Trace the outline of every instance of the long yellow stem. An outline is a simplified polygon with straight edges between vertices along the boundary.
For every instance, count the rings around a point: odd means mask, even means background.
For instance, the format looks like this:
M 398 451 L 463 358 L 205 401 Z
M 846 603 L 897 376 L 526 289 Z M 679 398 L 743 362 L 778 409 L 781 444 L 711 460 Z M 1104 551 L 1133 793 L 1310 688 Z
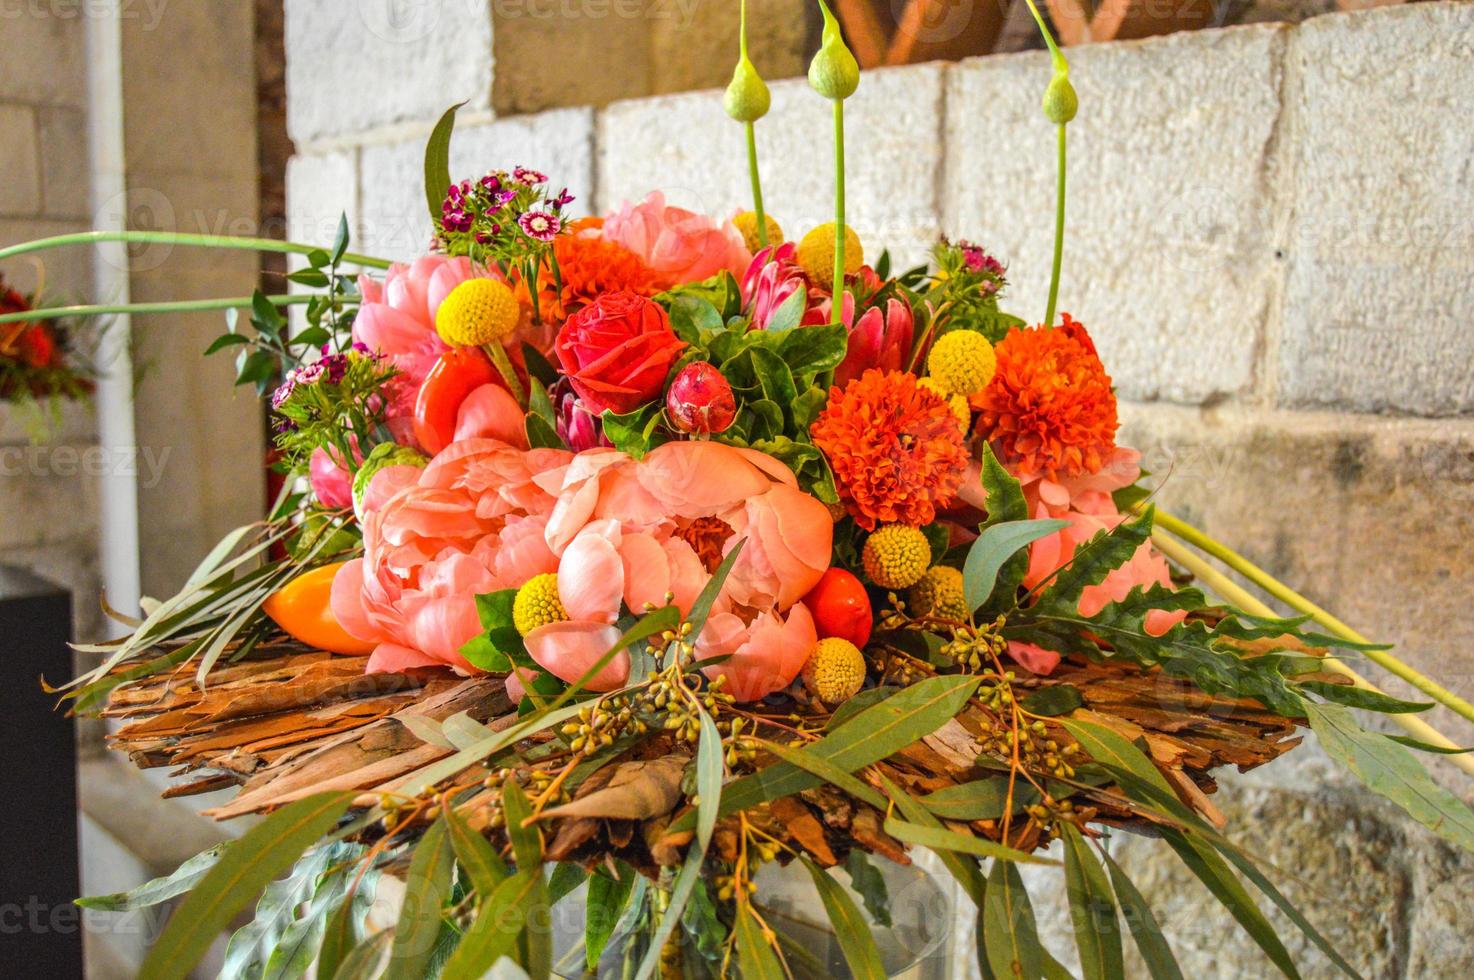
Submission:
M 1155 525 L 1168 531 L 1214 557 L 1296 611 L 1310 616 L 1336 636 L 1354 643 L 1366 644 L 1372 642 L 1336 617 L 1279 581 L 1241 555 L 1180 519 L 1158 510 Z M 1424 694 L 1474 723 L 1474 705 L 1384 650 L 1365 650 L 1367 658 L 1405 681 Z
M 1272 618 L 1277 615 L 1271 608 L 1160 529 L 1153 529 L 1152 542 L 1167 557 L 1192 573 L 1204 586 L 1224 600 L 1252 615 Z M 1396 714 L 1388 716 L 1416 739 L 1443 748 L 1459 748 L 1457 744 L 1417 716 L 1410 714 Z M 1328 655 L 1323 660 L 1326 669 L 1349 679 L 1357 687 L 1381 693 L 1379 689 L 1339 659 Z M 1449 755 L 1449 761 L 1474 776 L 1474 759 L 1467 755 Z

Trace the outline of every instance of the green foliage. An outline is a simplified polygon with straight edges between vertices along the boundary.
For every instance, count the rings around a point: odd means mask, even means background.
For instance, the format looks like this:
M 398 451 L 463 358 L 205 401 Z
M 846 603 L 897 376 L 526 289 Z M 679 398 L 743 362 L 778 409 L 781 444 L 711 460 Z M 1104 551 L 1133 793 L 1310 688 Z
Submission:
M 1020 702 L 1021 707 L 1032 714 L 1048 717 L 1053 717 L 1067 714 L 1084 705 L 1083 696 L 1077 687 L 1067 684 L 1057 684 L 1041 688 L 1024 697 Z
M 1110 980 L 1124 975 L 1123 953 L 1115 900 L 1104 870 L 1091 854 L 1080 831 L 1072 824 L 1062 823 L 1060 827 L 1064 844 L 1067 899 L 1084 977 L 1088 980 Z
M 1152 980 L 1183 980 L 1183 975 L 1154 915 L 1141 893 L 1107 852 L 1102 852 L 1102 858 L 1108 870 L 1114 894 Z
M 451 182 L 449 163 L 449 148 L 455 124 L 456 112 L 466 103 L 462 102 L 448 108 L 438 120 L 427 141 L 424 156 L 424 189 L 429 215 L 433 223 L 441 219 L 441 206 Z
M 884 876 L 875 868 L 863 850 L 853 848 L 846 857 L 844 866 L 855 892 L 859 895 L 867 913 L 874 922 L 882 927 L 889 928 L 893 922 L 890 913 L 888 890 Z
M 1000 311 L 999 302 L 1008 284 L 1002 266 L 983 261 L 975 269 L 968 261 L 968 252 L 982 252 L 966 242 L 954 244 L 944 240 L 934 247 L 932 256 L 935 267 L 925 296 L 928 306 L 938 311 L 934 323 L 936 337 L 960 328 L 980 332 L 994 345 L 1012 329 L 1025 326 L 1024 319 Z
M 998 581 L 1000 571 L 1015 556 L 1032 543 L 1057 532 L 1068 525 L 1068 521 L 1053 519 L 1002 521 L 985 525 L 969 550 L 963 569 L 964 596 L 969 610 L 976 610 L 988 603 Z M 1016 582 L 1012 590 L 1006 587 L 1010 584 L 1005 580 L 1005 593 L 1011 596 L 1016 589 Z
M 887 974 L 868 922 L 858 907 L 841 886 L 824 870 L 804 856 L 802 860 L 819 894 L 851 974 L 857 980 L 886 980 Z
M 620 913 L 628 904 L 638 871 L 620 861 L 612 874 L 608 868 L 596 868 L 590 876 L 586 901 L 587 911 L 585 917 L 585 947 L 586 963 L 590 971 L 596 970 L 598 963 L 619 919 Z
M 1043 977 L 1043 951 L 1030 901 L 1018 870 L 1011 862 L 999 860 L 994 862 L 987 880 L 986 894 L 978 914 L 979 955 L 980 965 L 995 977 L 1034 980 Z
M 408 980 L 425 976 L 441 927 L 442 907 L 451 894 L 451 880 L 455 859 L 454 849 L 446 821 L 438 818 L 416 843 L 405 881 L 405 896 L 395 930 L 391 956 L 385 975 L 386 980 Z
M 155 978 L 185 978 L 225 926 L 278 876 L 292 867 L 307 848 L 317 843 L 347 809 L 353 793 L 321 793 L 283 807 L 247 832 L 234 846 L 226 850 L 182 902 L 143 963 L 140 974 Z

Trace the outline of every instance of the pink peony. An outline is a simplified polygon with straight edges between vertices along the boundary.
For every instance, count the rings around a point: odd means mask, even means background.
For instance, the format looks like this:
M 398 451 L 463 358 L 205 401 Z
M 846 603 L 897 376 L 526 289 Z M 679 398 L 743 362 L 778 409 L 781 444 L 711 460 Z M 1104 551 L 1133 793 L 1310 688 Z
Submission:
M 740 233 L 730 221 L 719 223 L 710 217 L 667 205 L 663 193 L 654 190 L 639 204 L 626 203 L 603 220 L 603 237 L 636 253 L 654 272 L 661 285 L 667 287 L 704 280 L 725 269 L 740 277 L 751 259 Z
M 376 474 L 367 491 L 364 521 L 364 557 L 347 563 L 333 582 L 332 612 L 351 635 L 378 644 L 367 665 L 368 671 L 400 671 L 420 666 L 448 665 L 465 674 L 473 669 L 460 655 L 460 647 L 481 632 L 475 596 L 520 585 L 536 574 L 554 570 L 557 562 L 543 534 L 555 500 L 534 482 L 540 475 L 566 466 L 572 455 L 562 450 L 523 451 L 493 439 L 466 439 L 449 445 L 424 469 L 408 474 L 405 467 L 389 467 Z
M 309 461 L 309 484 L 319 504 L 326 508 L 335 510 L 352 507 L 352 476 L 337 457 L 325 447 L 320 446 L 313 451 Z
M 789 469 L 762 453 L 706 442 L 673 442 L 657 448 L 639 462 L 611 449 L 582 452 L 560 470 L 549 470 L 535 478 L 539 486 L 559 497 L 547 524 L 547 543 L 558 556 L 558 593 L 570 620 L 535 629 L 527 638 L 528 653 L 547 670 L 569 682 L 580 678 L 619 638 L 614 624 L 622 606 L 637 612 L 664 603 L 667 593 L 687 612 L 721 560 L 741 539 L 746 542 L 724 585 L 698 649 L 733 658 L 707 671 L 710 676 L 729 675 L 732 693 L 747 701 L 783 688 L 796 677 L 817 639 L 811 617 L 798 600 L 815 585 L 829 564 L 833 525 L 823 504 L 799 490 Z M 591 689 L 610 690 L 628 679 L 628 657 L 621 655 L 592 680 Z

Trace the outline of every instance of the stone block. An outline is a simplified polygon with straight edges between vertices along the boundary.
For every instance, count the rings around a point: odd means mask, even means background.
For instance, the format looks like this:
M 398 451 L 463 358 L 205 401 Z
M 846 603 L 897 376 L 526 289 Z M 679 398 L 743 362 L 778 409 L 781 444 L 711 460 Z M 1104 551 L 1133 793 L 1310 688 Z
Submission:
M 41 210 L 41 167 L 35 111 L 31 107 L 16 105 L 0 105 L 0 132 L 7 134 L 0 142 L 0 174 L 5 175 L 0 181 L 0 215 L 13 216 L 28 216 L 36 214 Z
M 935 64 L 872 71 L 864 75 L 857 93 L 846 103 L 847 222 L 859 235 L 872 262 L 887 245 L 899 264 L 923 259 L 942 228 L 935 189 L 940 178 L 943 68 Z M 626 200 L 639 200 L 652 189 L 664 190 L 670 203 L 720 217 L 752 207 L 742 128 L 724 114 L 719 92 L 710 91 L 613 104 L 599 115 L 599 208 L 604 211 Z M 816 95 L 801 78 L 772 84 L 772 110 L 756 127 L 766 209 L 794 240 L 813 226 L 833 220 L 832 115 L 830 104 Z
M 86 98 L 85 18 L 77 4 L 11 3 L 0 7 L 0 33 L 4 38 L 3 50 L 0 54 L 0 100 L 13 100 L 33 103 L 81 106 Z M 137 3 L 137 14 L 146 21 L 156 23 L 156 16 Z
M 1126 397 L 1191 402 L 1252 392 L 1266 324 L 1280 279 L 1273 229 L 1274 175 L 1270 162 L 1279 111 L 1284 27 L 1266 26 L 1182 33 L 1152 40 L 1074 48 L 1068 55 L 1081 110 L 1068 129 L 1068 210 L 1059 306 L 1088 325 L 1116 382 Z M 951 71 L 947 90 L 945 179 L 942 195 L 943 229 L 950 235 L 979 242 L 1008 264 L 1011 283 L 1003 306 L 1034 323 L 1044 318 L 1050 273 L 1056 191 L 1056 130 L 1041 116 L 1040 99 L 1051 75 L 1047 55 L 1039 52 L 964 61 Z M 924 194 L 924 185 L 901 184 L 895 194 Z
M 451 105 L 466 100 L 466 111 L 490 109 L 492 82 L 492 5 L 484 0 L 366 0 L 350 4 L 335 0 L 287 0 L 285 24 L 288 131 L 300 150 L 316 142 L 401 122 L 428 123 Z M 545 50 L 541 71 L 549 71 L 553 56 Z
M 644 0 L 588 0 L 556 3 L 551 0 L 497 0 L 491 5 L 495 22 L 492 37 L 495 65 L 491 104 L 498 114 L 530 113 L 557 107 L 603 105 L 615 99 L 640 97 L 651 93 L 651 34 L 653 25 L 666 16 L 687 20 L 686 4 L 659 4 Z
M 31 293 L 41 284 L 50 302 L 85 303 L 92 294 L 92 255 L 87 248 L 72 247 L 46 252 L 32 253 L 44 265 L 39 268 L 26 256 L 8 259 L 0 267 L 8 282 L 23 293 Z M 0 217 L 0 246 L 88 230 L 91 223 L 37 218 L 8 219 Z
M 90 182 L 86 114 L 80 109 L 46 107 L 38 110 L 37 116 L 43 191 L 42 210 L 49 217 L 86 220 L 90 209 Z
M 738 49 L 739 15 L 735 4 L 694 4 L 685 9 L 674 3 L 652 18 L 652 94 L 674 93 L 726 86 L 731 77 Z M 811 20 L 806 16 L 817 8 L 803 0 L 754 0 L 748 3 L 748 53 L 761 76 L 769 82 L 806 74 Z
M 1290 112 L 1295 121 L 1294 220 L 1287 247 L 1289 267 L 1278 356 L 1278 395 L 1283 404 L 1436 415 L 1474 413 L 1474 295 L 1468 288 L 1474 244 L 1474 171 L 1468 164 L 1474 153 L 1474 93 L 1467 81 L 1474 69 L 1474 8 L 1466 4 L 1428 3 L 1311 19 L 1301 26 L 1289 54 Z
M 286 176 L 288 238 L 294 241 L 331 247 L 336 235 L 340 217 L 346 213 L 353 241 L 349 249 L 357 251 L 360 246 L 356 236 L 358 191 L 357 150 L 345 150 L 316 155 L 296 155 L 288 161 Z

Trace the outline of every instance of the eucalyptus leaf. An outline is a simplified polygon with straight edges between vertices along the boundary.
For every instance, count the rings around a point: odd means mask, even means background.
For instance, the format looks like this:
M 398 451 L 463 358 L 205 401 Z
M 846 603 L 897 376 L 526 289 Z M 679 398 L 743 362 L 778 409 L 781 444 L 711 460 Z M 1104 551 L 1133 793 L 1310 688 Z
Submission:
M 219 860 L 231 843 L 226 841 L 190 858 L 168 875 L 153 879 L 128 891 L 108 895 L 84 897 L 75 900 L 76 905 L 86 908 L 115 912 L 124 912 L 157 905 L 183 894 L 193 888 Z
M 1058 865 L 1057 861 L 1005 846 L 984 838 L 937 827 L 931 827 L 889 817 L 883 823 L 884 831 L 899 840 L 924 846 L 934 851 L 951 851 L 999 861 L 1047 865 Z
M 968 552 L 963 569 L 964 595 L 968 611 L 976 611 L 987 602 L 998 580 L 998 574 L 1008 560 L 1030 544 L 1069 526 L 1067 521 L 1055 519 L 1031 520 L 1002 522 L 985 527 Z
M 699 800 L 697 822 L 697 845 L 704 853 L 709 846 L 717 818 L 725 769 L 722 738 L 713 719 L 705 709 L 697 705 L 700 722 L 700 733 L 696 761 L 696 780 Z
M 920 802 L 928 810 L 942 819 L 958 821 L 991 820 L 1001 819 L 1008 805 L 1009 781 L 1006 775 L 998 775 L 943 788 L 920 798 Z M 1013 787 L 1011 812 L 1018 813 L 1040 801 L 1040 793 L 1028 782 L 1020 780 Z
M 739 908 L 735 917 L 734 928 L 738 964 L 740 975 L 744 980 L 787 980 L 787 975 L 772 942 L 764 934 L 751 911 Z
M 1060 827 L 1064 844 L 1066 891 L 1069 910 L 1085 980 L 1112 980 L 1124 976 L 1123 950 L 1115 900 L 1105 872 L 1092 855 L 1079 829 L 1067 822 L 1060 822 Z
M 884 875 L 871 863 L 865 851 L 859 848 L 853 848 L 846 857 L 844 866 L 855 892 L 861 896 L 861 900 L 870 918 L 879 926 L 889 928 L 892 924 L 889 906 L 889 895 Z
M 432 823 L 415 846 L 405 881 L 405 893 L 394 935 L 391 957 L 384 975 L 387 980 L 419 980 L 426 975 L 441 926 L 442 909 L 451 892 L 451 880 L 454 864 L 454 851 L 446 821 L 442 818 Z
M 590 875 L 586 901 L 585 928 L 584 940 L 586 963 L 590 971 L 594 971 L 630 897 L 637 871 L 621 862 L 616 864 L 617 878 L 601 867 Z
M 1042 943 L 1039 938 L 1032 908 L 1021 877 L 1014 864 L 1004 861 L 995 861 L 988 876 L 986 896 L 979 914 L 979 933 L 982 938 L 980 957 L 984 957 L 995 977 L 1022 980 L 1038 980 L 1043 977 Z
M 871 927 L 858 907 L 838 882 L 806 856 L 801 859 L 811 878 L 825 908 L 844 957 L 855 980 L 886 980 L 887 976 L 880 953 L 871 932 Z
M 1068 684 L 1057 684 L 1041 688 L 1029 694 L 1020 701 L 1020 707 L 1032 714 L 1047 717 L 1055 717 L 1067 714 L 1084 705 L 1084 699 L 1078 688 Z
M 1151 909 L 1139 891 L 1109 854 L 1102 855 L 1109 874 L 1115 896 L 1152 980 L 1184 980 L 1180 967 Z
M 424 159 L 424 192 L 431 221 L 437 226 L 441 218 L 441 207 L 451 183 L 449 164 L 449 147 L 454 128 L 456 113 L 466 102 L 461 102 L 447 109 L 436 123 L 426 144 Z
M 515 948 L 529 914 L 534 912 L 533 900 L 542 884 L 541 869 L 536 865 L 519 871 L 502 882 L 482 904 L 441 973 L 441 980 L 479 980 L 504 956 L 510 955 Z M 417 975 L 416 980 L 423 980 L 424 973 Z
M 975 859 L 949 850 L 935 851 L 937 856 L 978 908 L 982 906 L 985 896 L 985 880 Z M 888 796 L 909 822 L 935 830 L 943 829 L 941 823 L 912 796 L 882 776 L 881 781 Z M 988 971 L 983 969 L 984 976 L 988 976 Z

